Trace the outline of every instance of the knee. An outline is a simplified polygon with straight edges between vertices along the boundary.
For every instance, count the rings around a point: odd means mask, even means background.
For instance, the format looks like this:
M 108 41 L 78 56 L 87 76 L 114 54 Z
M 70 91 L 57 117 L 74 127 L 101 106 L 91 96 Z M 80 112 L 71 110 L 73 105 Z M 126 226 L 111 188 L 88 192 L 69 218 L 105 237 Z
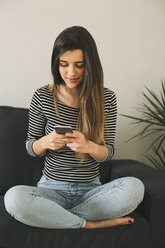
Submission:
M 22 186 L 15 186 L 11 188 L 6 192 L 6 193 L 4 197 L 4 201 L 5 207 L 8 213 L 12 215 L 15 215 L 13 214 L 18 211 L 20 205 L 21 207 L 21 202 L 23 201 L 23 197 L 24 187 Z
M 143 200 L 144 194 L 144 190 L 145 190 L 143 182 L 139 179 L 135 177 L 126 177 L 127 183 L 129 188 L 129 192 L 133 195 L 131 196 L 134 196 L 139 203 Z

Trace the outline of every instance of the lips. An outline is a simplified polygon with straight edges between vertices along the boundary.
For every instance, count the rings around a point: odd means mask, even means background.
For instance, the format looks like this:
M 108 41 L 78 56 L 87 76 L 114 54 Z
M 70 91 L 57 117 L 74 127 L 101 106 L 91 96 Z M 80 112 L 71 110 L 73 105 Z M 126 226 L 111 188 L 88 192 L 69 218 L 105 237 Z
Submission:
M 67 78 L 70 80 L 77 80 L 79 78 Z
M 67 78 L 69 81 L 74 82 L 78 80 L 80 78 Z

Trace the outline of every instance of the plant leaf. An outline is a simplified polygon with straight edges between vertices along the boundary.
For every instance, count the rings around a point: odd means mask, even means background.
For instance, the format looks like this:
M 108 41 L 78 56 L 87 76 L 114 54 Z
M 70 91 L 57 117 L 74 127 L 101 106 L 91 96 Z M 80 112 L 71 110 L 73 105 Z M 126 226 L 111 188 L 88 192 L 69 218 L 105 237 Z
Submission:
M 133 123 L 135 124 L 142 123 L 142 122 L 145 123 L 149 123 L 154 125 L 158 125 L 156 124 L 158 123 L 151 120 L 144 119 L 139 117 L 137 117 L 126 115 L 120 114 L 120 116 L 126 117 L 130 119 L 137 121 Z
M 160 110 L 161 114 L 159 112 L 159 114 L 155 111 L 153 110 L 145 104 L 144 105 L 145 107 L 148 111 L 149 112 L 143 111 L 143 114 L 151 118 L 152 120 L 152 118 L 157 121 L 162 122 L 164 125 L 165 123 L 165 110 L 163 111 Z
M 143 91 L 142 93 L 143 95 L 148 101 L 151 105 L 151 106 L 155 108 L 160 115 L 162 115 L 162 111 L 161 110 L 154 102 L 155 101 L 152 101 Z
M 150 155 L 151 156 L 147 155 L 146 154 L 146 158 L 157 168 L 162 172 L 165 172 L 164 162 L 165 158 L 165 153 L 162 148 L 162 151 L 164 155 L 164 159 L 163 161 L 162 157 L 159 152 L 157 152 L 155 147 L 153 147 L 153 151 L 155 155 L 154 156 Z M 159 160 L 156 159 L 156 155 L 157 156 Z
M 163 81 L 161 81 L 163 93 L 165 97 L 165 79 L 163 83 Z
M 154 151 L 155 153 L 158 157 L 162 164 L 163 166 L 165 162 L 160 154 L 156 148 L 154 146 Z
M 150 94 L 155 100 L 162 108 L 162 110 L 164 106 L 163 105 L 159 98 L 159 96 L 156 96 L 158 95 L 149 89 L 150 88 L 145 87 Z M 142 91 L 142 93 L 143 93 L 143 92 Z M 153 102 L 153 101 L 152 100 L 152 102 Z

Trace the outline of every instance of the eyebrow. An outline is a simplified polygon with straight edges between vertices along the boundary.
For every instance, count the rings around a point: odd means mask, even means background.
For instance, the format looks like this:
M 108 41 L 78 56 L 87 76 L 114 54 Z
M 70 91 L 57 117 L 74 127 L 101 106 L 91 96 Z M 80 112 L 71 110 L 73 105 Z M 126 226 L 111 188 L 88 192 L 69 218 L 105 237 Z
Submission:
M 81 63 L 85 61 L 83 60 L 81 61 L 75 61 L 75 63 Z M 69 61 L 61 60 L 61 59 L 58 61 L 63 62 L 67 62 Z

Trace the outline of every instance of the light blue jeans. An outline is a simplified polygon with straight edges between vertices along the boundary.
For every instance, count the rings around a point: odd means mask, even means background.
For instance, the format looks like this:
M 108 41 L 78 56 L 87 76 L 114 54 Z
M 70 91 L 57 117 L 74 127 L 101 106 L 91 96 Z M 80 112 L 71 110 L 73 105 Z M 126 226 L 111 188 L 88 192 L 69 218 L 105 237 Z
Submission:
M 128 177 L 120 178 L 103 185 L 102 186 L 98 176 L 94 181 L 82 183 L 72 182 L 66 182 L 48 179 L 43 175 L 37 185 L 37 187 L 20 185 L 13 187 L 7 191 L 4 198 L 6 210 L 16 219 L 21 222 L 31 226 L 47 228 L 82 228 L 85 226 L 86 220 L 95 221 L 99 220 L 110 219 L 127 215 L 131 212 L 136 209 L 139 204 L 143 199 L 144 193 L 144 185 L 140 180 L 134 177 Z

